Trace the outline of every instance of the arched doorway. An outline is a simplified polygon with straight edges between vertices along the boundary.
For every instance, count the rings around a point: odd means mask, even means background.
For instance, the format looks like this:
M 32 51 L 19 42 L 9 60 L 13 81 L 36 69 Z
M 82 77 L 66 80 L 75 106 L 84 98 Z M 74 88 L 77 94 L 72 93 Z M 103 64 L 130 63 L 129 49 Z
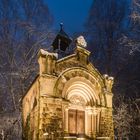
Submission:
M 71 136 L 82 137 L 87 136 L 91 137 L 91 136 L 95 135 L 98 130 L 100 110 L 96 105 L 97 105 L 98 97 L 92 87 L 86 82 L 73 79 L 71 84 L 70 83 L 68 87 L 67 85 L 67 89 L 63 90 L 66 92 L 62 94 L 64 98 L 68 100 L 69 102 L 67 106 L 65 107 L 64 112 L 64 120 L 65 126 L 64 124 L 65 129 L 69 134 Z

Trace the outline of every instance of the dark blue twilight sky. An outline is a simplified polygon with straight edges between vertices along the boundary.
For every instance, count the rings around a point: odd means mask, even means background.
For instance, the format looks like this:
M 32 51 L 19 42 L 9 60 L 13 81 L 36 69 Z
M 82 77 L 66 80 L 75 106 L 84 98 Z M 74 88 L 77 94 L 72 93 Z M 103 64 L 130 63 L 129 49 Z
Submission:
M 84 28 L 84 24 L 88 16 L 88 13 L 90 9 L 91 5 L 93 1 L 94 0 L 44 0 L 47 2 L 50 12 L 53 16 L 54 20 L 54 25 L 55 29 L 58 29 L 59 27 L 59 23 L 62 22 L 64 23 L 64 27 L 65 31 L 69 33 L 69 34 L 73 34 L 75 32 L 83 31 L 81 30 Z

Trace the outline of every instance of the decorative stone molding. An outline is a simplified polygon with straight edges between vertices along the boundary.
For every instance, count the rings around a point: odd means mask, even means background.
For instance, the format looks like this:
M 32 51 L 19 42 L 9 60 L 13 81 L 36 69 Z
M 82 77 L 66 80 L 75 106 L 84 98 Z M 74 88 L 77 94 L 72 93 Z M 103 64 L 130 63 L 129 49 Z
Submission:
M 54 95 L 56 96 L 65 98 L 63 94 L 65 91 L 66 86 L 67 88 L 68 83 L 72 84 L 72 81 L 71 80 L 75 78 L 75 81 L 77 81 L 79 76 L 79 80 L 81 81 L 83 79 L 85 83 L 88 82 L 87 85 L 91 84 L 91 86 L 93 89 L 94 92 L 92 92 L 93 93 L 95 92 L 97 95 L 97 96 L 101 96 L 102 98 L 102 100 L 96 100 L 97 104 L 104 105 L 106 105 L 105 96 L 101 89 L 102 89 L 101 85 L 104 83 L 100 84 L 96 84 L 100 81 L 101 82 L 99 77 L 97 78 L 96 76 L 89 73 L 84 69 L 82 68 L 83 69 L 75 68 L 71 68 L 73 69 L 68 69 L 68 70 L 60 74 L 60 76 L 56 82 L 54 89 Z M 67 85 L 64 84 L 67 83 Z M 96 92 L 97 90 L 97 94 Z
M 84 48 L 79 46 L 77 46 L 75 53 L 76 53 L 77 59 L 82 65 L 86 66 L 89 62 L 89 60 L 90 52 Z
M 83 36 L 79 36 L 76 40 L 76 44 L 77 46 L 84 47 L 84 48 L 87 47 L 87 43 L 84 38 Z
M 114 78 L 112 77 L 110 77 L 106 74 L 103 75 L 106 87 L 107 91 L 111 93 L 112 92 L 112 88 L 114 80 Z

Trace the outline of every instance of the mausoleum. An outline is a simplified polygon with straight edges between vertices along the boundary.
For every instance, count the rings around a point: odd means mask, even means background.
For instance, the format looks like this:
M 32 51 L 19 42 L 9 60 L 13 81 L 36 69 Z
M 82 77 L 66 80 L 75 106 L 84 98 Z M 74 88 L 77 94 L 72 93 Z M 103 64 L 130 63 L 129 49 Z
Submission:
M 75 48 L 72 54 L 62 55 L 68 48 L 72 40 L 64 31 L 61 26 L 60 31 L 56 37 L 52 44 L 52 51 L 51 52 L 41 49 L 38 54 L 39 73 L 31 85 L 29 89 L 23 98 L 22 103 L 23 132 L 23 139 L 30 140 L 38 140 L 55 139 L 53 140 L 61 139 L 59 140 L 65 139 L 69 140 L 70 139 L 77 140 L 100 139 L 104 140 L 107 139 L 113 140 L 114 138 L 113 124 L 112 113 L 112 90 L 113 78 L 106 75 L 101 75 L 99 72 L 89 60 L 90 55 L 90 51 L 87 50 L 87 44 L 83 36 L 78 37 L 75 42 Z

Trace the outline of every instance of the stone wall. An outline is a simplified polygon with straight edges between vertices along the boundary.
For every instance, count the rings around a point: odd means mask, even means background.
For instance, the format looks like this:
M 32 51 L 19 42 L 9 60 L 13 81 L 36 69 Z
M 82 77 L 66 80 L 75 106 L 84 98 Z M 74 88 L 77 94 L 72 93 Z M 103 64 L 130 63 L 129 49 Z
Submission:
M 101 112 L 100 121 L 100 126 L 99 130 L 100 128 L 99 133 L 97 136 L 102 137 L 110 137 L 110 140 L 114 140 L 114 132 L 113 123 L 112 112 L 112 108 L 102 108 Z
M 22 128 L 23 133 L 22 138 L 26 140 L 27 138 L 27 140 L 33 138 L 31 139 L 35 139 L 38 132 L 38 112 L 39 108 L 38 104 L 39 105 L 38 101 L 39 95 L 39 81 L 38 83 L 39 78 L 40 77 L 38 77 L 31 86 L 29 90 L 28 89 L 28 94 L 25 95 L 22 101 L 22 122 L 23 130 Z
M 40 133 L 39 135 L 40 139 L 55 137 L 60 137 L 62 135 L 63 131 L 63 127 L 62 120 L 63 116 L 62 109 L 62 101 L 61 99 L 53 98 L 43 98 L 43 104 L 41 105 L 42 111 L 42 113 L 40 115 Z
M 23 127 L 27 126 L 27 136 L 28 134 L 32 137 L 27 139 L 33 139 L 44 140 L 50 138 L 57 139 L 58 137 L 62 137 L 64 133 L 63 122 L 65 122 L 64 111 L 64 107 L 70 100 L 70 96 L 68 96 L 68 92 L 76 96 L 77 92 L 83 96 L 87 102 L 86 105 L 93 107 L 99 106 L 101 111 L 100 116 L 99 123 L 99 132 L 97 133 L 97 137 L 104 139 L 108 137 L 112 140 L 114 135 L 113 129 L 112 110 L 112 95 L 111 90 L 113 82 L 113 78 L 106 75 L 102 76 L 94 66 L 90 63 L 88 59 L 90 52 L 85 49 L 81 47 L 77 47 L 76 51 L 73 55 L 57 60 L 56 54 L 41 50 L 39 54 L 39 62 L 40 70 L 38 78 L 34 82 L 24 98 L 22 103 L 23 107 L 23 124 L 28 124 L 23 126 Z M 29 124 L 30 128 L 28 128 Z

